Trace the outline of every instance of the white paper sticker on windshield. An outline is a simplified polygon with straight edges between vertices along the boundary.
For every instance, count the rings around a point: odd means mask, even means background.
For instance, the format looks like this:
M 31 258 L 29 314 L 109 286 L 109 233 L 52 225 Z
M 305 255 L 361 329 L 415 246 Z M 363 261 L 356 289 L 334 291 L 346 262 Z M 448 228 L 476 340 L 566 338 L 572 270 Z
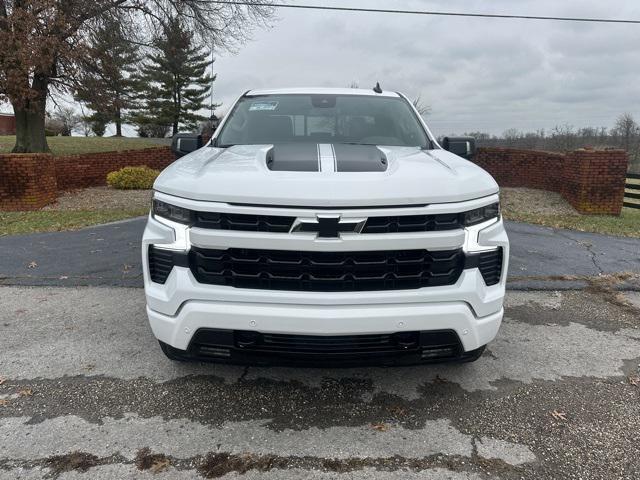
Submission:
M 255 102 L 250 105 L 249 111 L 274 111 L 276 110 L 278 106 L 278 102 L 276 101 L 262 101 L 260 102 Z

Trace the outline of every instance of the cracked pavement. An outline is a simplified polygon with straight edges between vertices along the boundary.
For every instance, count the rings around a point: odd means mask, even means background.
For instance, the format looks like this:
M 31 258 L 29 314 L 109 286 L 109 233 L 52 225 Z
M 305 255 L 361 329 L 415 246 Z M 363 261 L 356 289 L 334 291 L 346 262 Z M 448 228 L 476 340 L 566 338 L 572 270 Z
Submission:
M 147 325 L 142 289 L 115 287 L 41 287 L 3 286 L 0 314 L 0 479 L 119 479 L 123 478 L 194 479 L 208 478 L 275 479 L 638 479 L 640 475 L 640 293 L 597 289 L 554 291 L 511 291 L 507 294 L 505 323 L 478 363 L 391 368 L 305 369 L 174 363 L 164 358 Z
M 77 231 L 0 237 L 0 285 L 109 286 L 142 287 L 140 244 L 146 218 L 139 218 L 112 224 L 88 228 Z M 509 289 L 563 289 L 582 288 L 588 285 L 589 277 L 622 272 L 640 272 L 640 241 L 635 239 L 556 229 L 522 223 L 505 222 L 511 242 Z M 620 288 L 640 290 L 640 281 L 623 283 Z

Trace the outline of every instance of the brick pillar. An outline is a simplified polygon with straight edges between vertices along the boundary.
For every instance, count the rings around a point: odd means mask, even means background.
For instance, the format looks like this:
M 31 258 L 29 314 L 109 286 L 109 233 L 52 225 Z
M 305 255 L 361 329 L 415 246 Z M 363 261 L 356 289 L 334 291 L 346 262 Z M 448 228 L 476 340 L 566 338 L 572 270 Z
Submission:
M 623 150 L 592 150 L 582 149 L 567 153 L 563 172 L 548 172 L 551 175 L 563 173 L 564 181 L 562 186 L 561 193 L 578 212 L 585 214 L 597 214 L 620 215 L 622 207 L 624 194 L 624 187 L 628 161 L 627 153 Z
M 0 210 L 6 211 L 13 210 L 36 210 L 54 201 L 57 196 L 57 187 L 54 158 L 48 154 L 0 154 Z

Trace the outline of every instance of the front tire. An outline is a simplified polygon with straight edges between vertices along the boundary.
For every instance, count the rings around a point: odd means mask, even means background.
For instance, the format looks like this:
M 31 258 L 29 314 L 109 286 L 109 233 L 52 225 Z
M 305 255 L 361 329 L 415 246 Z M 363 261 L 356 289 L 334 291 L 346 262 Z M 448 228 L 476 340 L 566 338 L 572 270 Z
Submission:
M 477 349 L 467 352 L 464 353 L 462 359 L 461 357 L 460 363 L 471 363 L 476 361 L 481 357 L 484 352 L 486 348 L 486 345 L 483 346 Z
M 159 340 L 160 347 L 165 356 L 169 359 L 173 361 L 180 362 L 185 362 L 189 360 L 186 354 L 188 352 L 181 350 L 177 349 Z

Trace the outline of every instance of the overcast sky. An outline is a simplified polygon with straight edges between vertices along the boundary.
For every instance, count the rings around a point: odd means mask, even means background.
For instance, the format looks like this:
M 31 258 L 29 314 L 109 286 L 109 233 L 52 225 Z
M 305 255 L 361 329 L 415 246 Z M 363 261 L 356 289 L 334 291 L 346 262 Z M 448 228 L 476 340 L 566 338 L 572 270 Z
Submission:
M 574 126 L 611 126 L 620 113 L 629 111 L 640 121 L 640 25 L 586 24 L 559 22 L 308 11 L 279 9 L 270 29 L 254 31 L 253 40 L 240 48 L 235 55 L 219 53 L 215 66 L 218 76 L 214 95 L 228 107 L 237 95 L 251 88 L 310 86 L 329 86 L 346 87 L 354 81 L 367 88 L 380 81 L 384 89 L 399 90 L 413 97 L 420 94 L 433 111 L 426 118 L 436 135 L 478 130 L 498 134 L 509 128 L 532 130 L 568 123 Z M 446 0 L 290 0 L 290 3 L 427 10 L 640 19 L 640 1 L 636 0 Z

